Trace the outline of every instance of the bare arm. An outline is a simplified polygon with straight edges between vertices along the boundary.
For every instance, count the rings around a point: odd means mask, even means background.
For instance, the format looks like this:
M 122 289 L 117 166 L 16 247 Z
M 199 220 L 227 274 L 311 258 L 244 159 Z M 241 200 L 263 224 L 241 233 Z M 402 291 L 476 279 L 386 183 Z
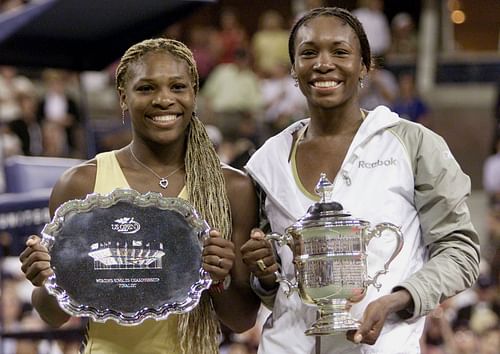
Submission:
M 22 269 L 27 279 L 31 281 L 36 287 L 33 291 L 32 296 L 32 304 L 45 322 L 54 327 L 59 327 L 69 320 L 70 316 L 60 308 L 55 298 L 49 294 L 43 286 L 45 281 L 53 272 L 50 266 L 50 256 L 46 247 L 40 244 L 41 238 L 33 235 L 28 240 L 26 244 L 26 249 L 21 253 L 20 258 L 22 265 Z M 93 186 L 95 178 L 95 165 L 86 163 L 71 169 L 64 173 L 55 186 L 50 197 L 49 206 L 51 216 L 52 218 L 58 206 L 71 199 L 82 198 L 93 191 Z
M 250 179 L 239 171 L 225 169 L 226 186 L 231 207 L 233 232 L 232 239 L 234 246 L 235 257 L 233 267 L 231 271 L 231 286 L 225 291 L 217 294 L 212 292 L 212 298 L 215 309 L 221 321 L 232 330 L 236 332 L 242 332 L 247 330 L 254 326 L 260 303 L 259 298 L 255 295 L 250 286 L 249 280 L 250 272 L 242 260 L 240 249 L 243 244 L 249 239 L 251 229 L 257 225 L 257 204 L 256 197 L 253 186 Z

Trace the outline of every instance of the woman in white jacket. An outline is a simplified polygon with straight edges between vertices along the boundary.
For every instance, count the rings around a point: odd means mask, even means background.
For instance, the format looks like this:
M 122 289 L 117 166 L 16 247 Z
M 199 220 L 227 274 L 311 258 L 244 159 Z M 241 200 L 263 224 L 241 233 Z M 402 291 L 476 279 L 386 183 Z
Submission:
M 471 286 L 478 276 L 479 252 L 478 237 L 471 223 L 466 199 L 470 192 L 470 180 L 461 170 L 443 139 L 424 127 L 400 118 L 383 105 L 367 112 L 359 106 L 359 89 L 371 66 L 370 48 L 363 27 L 352 14 L 341 8 L 316 8 L 305 14 L 292 28 L 289 43 L 292 73 L 308 103 L 310 118 L 293 124 L 264 144 L 252 157 L 246 168 L 263 192 L 263 205 L 272 231 L 281 233 L 306 213 L 309 206 L 319 200 L 313 191 L 321 173 L 325 172 L 329 180 L 334 181 L 333 199 L 354 215 L 371 223 L 390 222 L 400 227 L 404 238 L 403 249 L 390 265 L 389 272 L 378 279 L 382 286 L 379 290 L 369 287 L 365 297 L 351 307 L 351 314 L 361 322 L 359 329 L 345 334 L 317 337 L 307 336 L 303 333 L 315 320 L 316 308 L 303 303 L 297 294 L 287 297 L 282 288 L 275 283 L 275 273 L 281 263 L 281 272 L 289 278 L 294 277 L 293 256 L 289 246 L 280 247 L 275 256 L 261 230 L 254 230 L 251 239 L 241 249 L 245 262 L 252 272 L 254 289 L 273 311 L 264 326 L 259 354 L 349 353 L 378 354 L 420 354 L 419 341 L 424 327 L 424 316 L 443 300 Z M 384 243 L 371 242 L 367 248 L 369 276 L 380 268 L 375 265 L 389 258 L 393 250 Z

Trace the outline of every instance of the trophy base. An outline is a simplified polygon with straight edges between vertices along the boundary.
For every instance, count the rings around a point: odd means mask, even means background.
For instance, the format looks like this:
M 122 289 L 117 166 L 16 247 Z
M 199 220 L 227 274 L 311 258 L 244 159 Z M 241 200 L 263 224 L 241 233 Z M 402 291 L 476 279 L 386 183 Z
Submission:
M 331 335 L 352 330 L 357 330 L 359 327 L 359 321 L 353 318 L 348 310 L 346 310 L 347 301 L 343 299 L 335 299 L 332 304 L 326 305 L 324 304 L 319 307 L 319 318 L 312 326 L 305 331 L 305 334 L 309 336 L 318 336 Z
M 355 320 L 351 318 L 334 318 L 334 316 L 330 316 L 328 317 L 322 318 L 313 324 L 310 328 L 305 331 L 305 334 L 309 336 L 321 336 L 337 334 L 343 332 L 351 330 L 357 330 L 359 327 L 359 323 Z

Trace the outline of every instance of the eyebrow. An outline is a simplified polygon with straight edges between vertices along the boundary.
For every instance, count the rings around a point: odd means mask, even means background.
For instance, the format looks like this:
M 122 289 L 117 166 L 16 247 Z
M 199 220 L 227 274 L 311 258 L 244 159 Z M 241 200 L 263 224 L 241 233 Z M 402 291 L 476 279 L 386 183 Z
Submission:
M 167 76 L 168 80 L 188 80 L 189 82 L 189 77 L 186 77 L 188 78 L 178 75 L 174 75 L 176 76 Z M 154 81 L 156 80 L 155 77 L 149 76 L 145 76 L 143 77 L 142 77 L 137 80 L 138 82 L 143 81 Z
M 302 46 L 311 45 L 316 45 L 317 42 L 311 41 L 306 41 L 304 42 L 299 42 L 297 48 L 298 48 Z M 334 45 L 338 45 L 345 44 L 351 46 L 351 45 L 348 41 L 342 40 L 338 40 L 333 42 Z

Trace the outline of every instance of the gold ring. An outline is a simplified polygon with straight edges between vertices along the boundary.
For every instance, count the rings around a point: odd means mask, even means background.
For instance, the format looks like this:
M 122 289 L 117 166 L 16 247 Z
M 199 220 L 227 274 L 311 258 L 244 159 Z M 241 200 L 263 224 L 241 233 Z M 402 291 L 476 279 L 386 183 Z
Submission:
M 256 262 L 258 266 L 261 271 L 265 271 L 267 267 L 264 262 L 263 259 L 258 259 L 260 260 L 256 260 L 258 261 Z

